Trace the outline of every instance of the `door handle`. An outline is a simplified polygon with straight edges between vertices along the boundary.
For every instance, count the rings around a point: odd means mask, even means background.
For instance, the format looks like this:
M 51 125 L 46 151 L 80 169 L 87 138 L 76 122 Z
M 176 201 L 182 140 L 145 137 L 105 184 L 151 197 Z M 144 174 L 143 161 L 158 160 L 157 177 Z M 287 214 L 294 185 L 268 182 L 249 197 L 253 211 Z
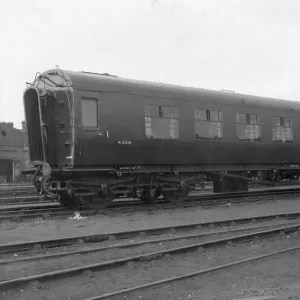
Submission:
M 79 156 L 83 155 L 82 154 L 82 144 L 81 140 L 85 138 L 83 137 L 76 137 L 75 141 L 76 145 L 76 147 L 79 151 L 77 152 L 79 152 Z
M 104 134 L 100 132 L 96 134 L 99 136 L 103 136 L 104 135 L 106 139 L 109 137 L 109 132 L 106 130 Z

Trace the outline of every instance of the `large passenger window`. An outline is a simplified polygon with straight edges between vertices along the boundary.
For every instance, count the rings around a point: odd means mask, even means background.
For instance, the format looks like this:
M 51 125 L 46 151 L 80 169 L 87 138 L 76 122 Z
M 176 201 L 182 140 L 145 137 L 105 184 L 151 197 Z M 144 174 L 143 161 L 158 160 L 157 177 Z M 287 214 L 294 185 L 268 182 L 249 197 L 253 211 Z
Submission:
M 154 105 L 147 105 L 145 113 L 145 134 L 147 138 L 156 139 L 179 139 L 179 112 L 177 108 L 172 106 Z
M 237 139 L 243 141 L 259 141 L 260 139 L 260 120 L 259 115 L 255 114 L 250 114 L 238 113 L 236 114 L 237 132 Z
M 293 136 L 292 119 L 288 117 L 281 117 L 277 116 L 273 118 L 272 123 L 272 136 L 273 142 L 292 142 L 293 140 Z
M 98 109 L 97 100 L 95 99 L 89 99 L 83 98 L 81 102 L 82 118 L 82 126 L 83 128 L 87 128 L 94 129 L 98 127 Z
M 195 135 L 197 139 L 222 139 L 223 137 L 222 120 L 222 112 L 220 111 L 206 110 L 195 110 Z

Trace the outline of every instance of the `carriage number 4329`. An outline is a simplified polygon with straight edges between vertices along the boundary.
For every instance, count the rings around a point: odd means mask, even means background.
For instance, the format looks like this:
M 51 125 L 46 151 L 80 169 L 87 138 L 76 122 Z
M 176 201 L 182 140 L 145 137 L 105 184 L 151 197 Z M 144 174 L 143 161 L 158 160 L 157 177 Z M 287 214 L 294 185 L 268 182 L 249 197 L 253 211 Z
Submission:
M 121 144 L 126 145 L 124 144 L 130 145 L 131 143 L 131 141 L 118 141 L 118 144 Z

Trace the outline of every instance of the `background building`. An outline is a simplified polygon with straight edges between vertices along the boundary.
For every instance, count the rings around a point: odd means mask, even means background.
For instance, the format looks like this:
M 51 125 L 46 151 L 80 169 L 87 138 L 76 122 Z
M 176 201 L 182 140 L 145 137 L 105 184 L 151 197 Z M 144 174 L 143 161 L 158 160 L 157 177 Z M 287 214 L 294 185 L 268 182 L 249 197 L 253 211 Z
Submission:
M 23 121 L 21 130 L 14 127 L 14 124 L 10 122 L 0 122 L 0 183 L 22 181 L 27 180 L 26 176 L 21 175 L 21 170 L 28 169 L 30 165 L 28 147 L 28 140 L 26 127 L 26 123 Z

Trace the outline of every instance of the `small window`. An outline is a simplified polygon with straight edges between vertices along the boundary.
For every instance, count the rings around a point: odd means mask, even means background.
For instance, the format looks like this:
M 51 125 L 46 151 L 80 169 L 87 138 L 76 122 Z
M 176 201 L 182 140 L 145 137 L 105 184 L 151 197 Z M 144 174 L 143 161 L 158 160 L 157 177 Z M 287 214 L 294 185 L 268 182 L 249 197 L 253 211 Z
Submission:
M 237 131 L 237 139 L 241 141 L 259 141 L 260 139 L 260 120 L 259 115 L 255 114 L 236 113 Z
M 218 111 L 210 111 L 210 121 L 222 121 L 222 112 Z
M 222 139 L 223 137 L 222 120 L 222 112 L 218 111 L 206 110 L 195 110 L 195 135 L 197 139 Z
M 207 120 L 207 117 L 206 110 L 196 110 L 195 113 L 195 119 L 198 120 Z
M 148 113 L 147 111 L 146 115 L 154 117 L 159 117 L 160 115 L 160 107 L 155 105 L 149 105 L 148 109 Z
M 237 113 L 236 116 L 236 122 L 240 124 L 246 124 L 246 114 Z
M 259 115 L 254 114 L 250 114 L 250 124 L 259 124 L 260 123 L 259 120 Z
M 179 139 L 179 112 L 177 108 L 170 106 L 154 105 L 150 105 L 146 107 L 145 116 L 145 133 L 147 138 L 156 139 Z
M 277 116 L 273 118 L 272 125 L 272 136 L 273 142 L 282 142 L 286 143 L 294 141 L 293 140 L 293 136 L 292 119 L 287 117 L 281 117 Z
M 85 128 L 97 128 L 98 126 L 98 113 L 97 100 L 95 99 L 82 99 L 81 103 L 82 105 L 82 126 Z

